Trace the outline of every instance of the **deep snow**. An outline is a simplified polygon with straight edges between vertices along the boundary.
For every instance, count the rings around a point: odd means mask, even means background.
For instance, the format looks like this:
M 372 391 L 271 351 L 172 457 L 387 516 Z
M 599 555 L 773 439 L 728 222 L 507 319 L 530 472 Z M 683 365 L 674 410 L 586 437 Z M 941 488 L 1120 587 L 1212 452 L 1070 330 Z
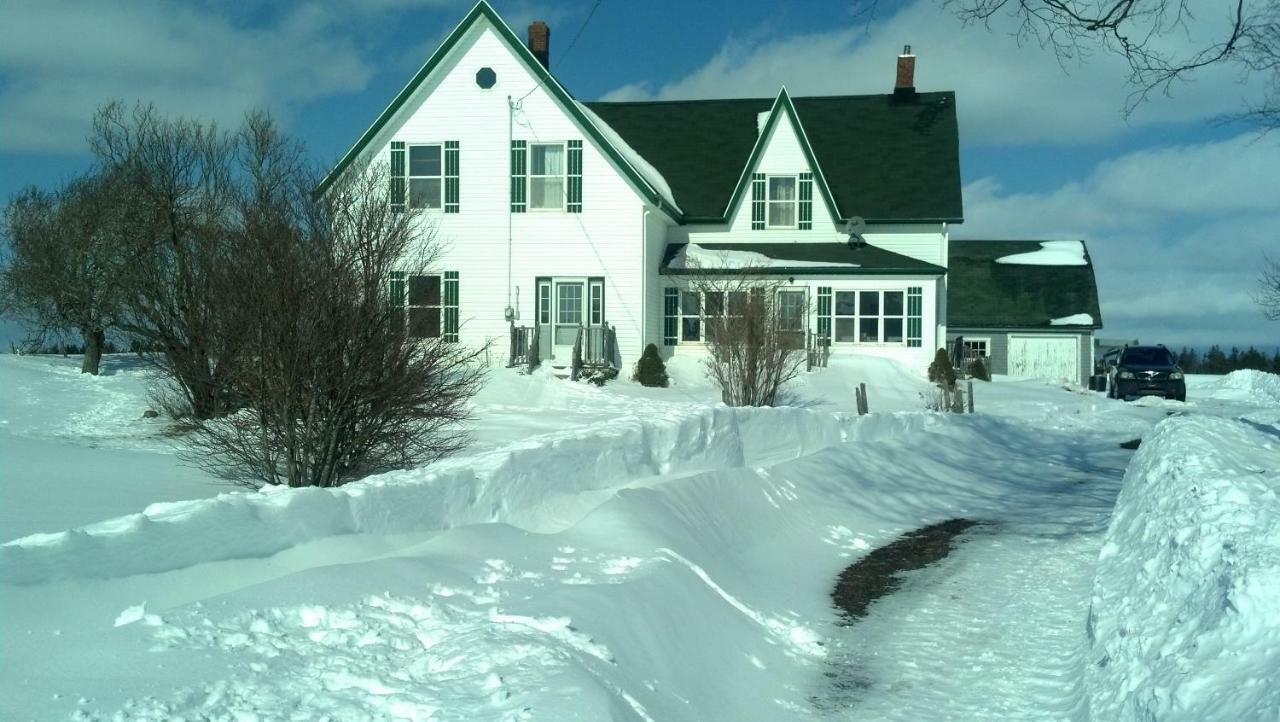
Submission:
M 1129 405 L 1087 391 L 1004 379 L 976 386 L 977 415 L 951 416 L 920 412 L 924 379 L 888 361 L 865 359 L 805 375 L 787 391 L 793 408 L 743 411 L 715 406 L 715 393 L 689 361 L 672 364 L 672 389 L 647 389 L 622 380 L 599 388 L 497 369 L 477 402 L 472 451 L 433 468 L 384 475 L 336 490 L 276 490 L 151 505 L 129 469 L 104 467 L 90 451 L 81 477 L 136 501 L 129 515 L 70 531 L 14 540 L 0 547 L 0 718 L 417 719 L 1085 719 L 1090 702 L 1116 683 L 1085 672 L 1092 659 L 1086 631 L 1090 593 L 1118 588 L 1094 572 L 1129 453 L 1117 442 L 1144 435 L 1143 457 L 1182 411 L 1210 430 L 1246 418 L 1261 431 L 1280 421 L 1280 401 L 1267 394 L 1274 377 L 1191 378 L 1188 404 L 1152 399 Z M 181 475 L 169 440 L 138 418 L 145 403 L 138 369 L 126 366 L 105 380 L 80 377 L 58 360 L 0 357 L 4 402 L 0 442 L 36 448 L 22 468 L 4 462 L 0 491 L 33 515 L 75 493 L 84 481 L 41 494 L 20 482 L 45 464 L 42 454 L 85 449 L 93 442 L 123 454 L 155 454 Z M 906 530 L 958 515 L 992 522 L 935 568 L 920 570 L 857 625 L 842 629 L 828 595 L 840 569 Z M 868 383 L 872 416 L 850 414 L 857 382 Z M 1223 459 L 1257 459 L 1252 449 L 1222 443 Z M 85 405 L 77 398 L 106 386 L 123 395 Z M 24 379 L 23 406 L 9 403 L 10 378 Z M 1127 618 L 1153 614 L 1133 603 L 1111 608 Z M 1248 646 L 1259 638 L 1227 635 L 1222 644 Z M 226 489 L 201 480 L 191 497 Z M 105 423 L 79 423 L 88 412 L 109 417 Z
M 1280 719 L 1280 537 L 1280 411 L 1267 422 L 1186 416 L 1168 419 L 1145 439 L 1126 475 L 1099 560 L 1089 619 L 1093 644 L 1088 671 L 1095 719 L 1222 720 Z M 1235 389 L 1257 377 L 1222 385 Z

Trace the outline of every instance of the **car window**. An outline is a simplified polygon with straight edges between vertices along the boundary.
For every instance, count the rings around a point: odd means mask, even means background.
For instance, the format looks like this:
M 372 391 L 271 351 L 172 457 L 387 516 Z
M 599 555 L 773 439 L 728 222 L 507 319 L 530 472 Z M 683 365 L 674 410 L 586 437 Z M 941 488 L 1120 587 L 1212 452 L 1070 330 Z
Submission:
M 1158 348 L 1132 348 L 1125 351 L 1122 357 L 1122 363 L 1127 364 L 1155 366 L 1172 365 L 1174 360 L 1166 349 Z

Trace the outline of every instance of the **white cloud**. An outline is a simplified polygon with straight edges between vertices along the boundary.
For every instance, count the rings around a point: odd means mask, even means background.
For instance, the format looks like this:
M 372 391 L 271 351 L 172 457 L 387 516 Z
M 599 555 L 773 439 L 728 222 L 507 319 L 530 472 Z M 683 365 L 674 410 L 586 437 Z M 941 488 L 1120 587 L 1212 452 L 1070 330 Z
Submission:
M 1045 193 L 1013 193 L 989 177 L 965 186 L 966 223 L 953 229 L 953 238 L 1053 238 L 1086 240 L 1097 269 L 1106 335 L 1133 336 L 1149 341 L 1176 344 L 1240 343 L 1271 347 L 1280 341 L 1280 324 L 1268 324 L 1251 298 L 1263 254 L 1277 248 L 1275 228 L 1280 227 L 1280 209 L 1271 179 L 1280 164 L 1280 139 L 1247 135 L 1220 141 L 1139 151 L 1100 163 L 1088 176 Z
M 373 72 L 345 33 L 338 31 L 344 18 L 321 6 L 307 6 L 288 12 L 262 26 L 243 26 L 207 7 L 144 0 L 128 3 L 89 3 L 61 1 L 7 5 L 0 29 L 0 67 L 5 75 L 0 101 L 4 109 L 4 132 L 0 134 L 0 150 L 81 153 L 91 114 L 100 103 L 113 99 L 154 101 L 163 111 L 234 123 L 250 107 L 264 106 L 283 113 L 317 97 L 364 88 Z
M 1063 68 L 1052 51 L 1014 41 L 1008 20 L 996 18 L 990 31 L 982 27 L 963 28 L 953 15 L 937 7 L 935 0 L 918 0 L 891 17 L 865 28 L 850 16 L 846 26 L 819 33 L 783 35 L 748 40 L 731 38 L 701 67 L 682 78 L 656 87 L 640 82 L 623 85 L 605 96 L 608 100 L 674 99 L 754 96 L 771 98 L 783 84 L 797 95 L 884 93 L 893 89 L 895 57 L 904 44 L 911 44 L 918 57 L 916 84 L 921 90 L 955 90 L 962 131 L 967 143 L 1088 142 L 1115 136 L 1135 126 L 1195 121 L 1240 110 L 1246 91 L 1232 68 L 1208 68 L 1192 83 L 1175 86 L 1173 97 L 1155 96 L 1126 122 L 1121 114 L 1131 90 L 1124 85 L 1128 67 L 1118 57 L 1096 52 L 1083 63 L 1070 62 Z M 1160 41 L 1169 47 L 1192 42 L 1190 38 L 1176 33 Z

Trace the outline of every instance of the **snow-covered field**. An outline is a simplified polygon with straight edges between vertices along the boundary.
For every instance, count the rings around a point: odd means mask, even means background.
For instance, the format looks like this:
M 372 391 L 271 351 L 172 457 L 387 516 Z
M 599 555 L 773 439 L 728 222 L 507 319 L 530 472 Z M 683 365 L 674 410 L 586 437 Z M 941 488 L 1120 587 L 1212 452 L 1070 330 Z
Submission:
M 0 539 L 0 643 L 0 719 L 403 719 L 478 720 L 1089 719 L 1140 719 L 1277 718 L 1276 603 L 1280 378 L 1263 374 L 1191 378 L 1187 405 L 1150 398 L 1130 405 L 1087 392 L 1006 379 L 976 386 L 976 415 L 923 413 L 924 379 L 885 360 L 869 359 L 808 374 L 790 388 L 787 409 L 725 409 L 693 364 L 675 363 L 671 389 L 646 389 L 621 379 L 602 388 L 496 369 L 475 405 L 474 444 L 467 454 L 426 469 L 387 474 L 334 490 L 241 491 L 181 465 L 162 422 L 144 419 L 146 373 L 126 358 L 113 358 L 100 379 L 80 376 L 77 360 L 0 356 Z M 840 570 L 906 530 L 958 516 L 983 521 L 943 563 L 919 571 L 857 624 L 843 626 L 829 596 Z M 1216 706 L 1213 696 L 1253 681 L 1244 706 Z M 856 383 L 867 382 L 872 415 L 852 414 Z M 1213 673 L 1176 676 L 1212 661 Z M 1146 438 L 1136 455 L 1118 442 Z M 1156 589 L 1170 573 L 1186 583 Z

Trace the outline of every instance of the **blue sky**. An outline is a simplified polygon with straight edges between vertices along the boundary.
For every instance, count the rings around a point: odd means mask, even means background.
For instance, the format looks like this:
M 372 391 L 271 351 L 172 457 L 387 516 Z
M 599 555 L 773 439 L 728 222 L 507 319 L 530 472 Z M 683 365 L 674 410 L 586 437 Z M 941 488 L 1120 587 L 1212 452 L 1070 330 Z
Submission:
M 795 95 L 889 92 L 897 51 L 909 42 L 918 56 L 916 83 L 921 90 L 955 90 L 960 118 L 966 223 L 953 228 L 953 238 L 1083 238 L 1097 264 L 1106 335 L 1171 345 L 1280 346 L 1280 323 L 1267 322 L 1249 296 L 1265 251 L 1280 255 L 1279 132 L 1266 135 L 1221 119 L 1257 91 L 1260 78 L 1244 78 L 1228 67 L 1208 70 L 1122 116 L 1129 95 L 1122 61 L 1104 54 L 1063 62 L 1033 43 L 1017 43 L 1001 18 L 990 29 L 962 26 L 933 0 L 883 2 L 871 18 L 850 3 L 807 0 L 672 2 L 495 0 L 493 4 L 519 34 L 535 18 L 552 26 L 552 70 L 579 99 L 612 99 L 773 96 L 782 83 Z M 368 125 L 471 6 L 467 0 L 321 0 L 304 4 L 247 0 L 101 2 L 90 0 L 16 1 L 0 7 L 0 196 L 6 199 L 26 183 L 53 184 L 89 166 L 86 137 L 93 108 L 110 98 L 154 102 L 163 110 L 234 124 L 248 108 L 266 108 L 306 142 L 321 161 L 338 158 Z M 1225 20 L 1220 2 L 1201 0 L 1197 26 L 1161 41 L 1172 47 L 1193 41 Z M 569 47 L 595 5 L 590 23 Z

